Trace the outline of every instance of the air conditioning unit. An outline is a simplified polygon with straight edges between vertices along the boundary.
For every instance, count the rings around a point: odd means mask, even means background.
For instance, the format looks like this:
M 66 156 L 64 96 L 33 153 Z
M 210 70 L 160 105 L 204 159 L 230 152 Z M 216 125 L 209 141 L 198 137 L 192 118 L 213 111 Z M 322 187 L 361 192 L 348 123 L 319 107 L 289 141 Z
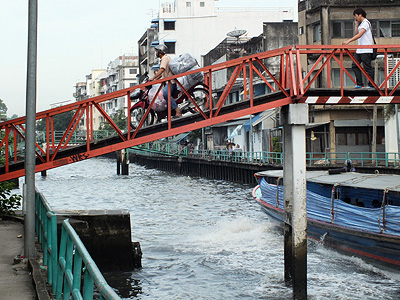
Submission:
M 391 87 L 395 87 L 400 80 L 400 65 L 394 72 L 390 78 L 389 79 L 388 86 Z M 387 74 L 388 76 L 400 61 L 400 58 L 388 57 L 387 62 Z

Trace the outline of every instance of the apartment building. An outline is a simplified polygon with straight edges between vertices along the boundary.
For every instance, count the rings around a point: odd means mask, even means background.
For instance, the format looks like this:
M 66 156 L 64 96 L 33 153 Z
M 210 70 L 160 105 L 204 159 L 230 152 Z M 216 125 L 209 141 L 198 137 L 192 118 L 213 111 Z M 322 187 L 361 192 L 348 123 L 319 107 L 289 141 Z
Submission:
M 171 56 L 179 55 L 183 53 L 191 53 L 197 60 L 202 67 L 203 64 L 203 56 L 225 39 L 228 33 L 238 29 L 246 31 L 243 37 L 250 37 L 259 36 L 263 31 L 263 22 L 267 20 L 274 22 L 281 22 L 285 20 L 293 20 L 294 17 L 293 8 L 289 7 L 285 8 L 250 8 L 246 7 L 234 8 L 226 8 L 216 7 L 215 0 L 176 0 L 162 3 L 159 12 L 158 17 L 152 20 L 151 26 L 139 41 L 140 75 L 145 71 L 144 65 L 149 72 L 153 66 L 150 62 L 154 57 L 154 51 L 149 51 L 150 47 L 161 43 L 168 46 L 168 51 Z M 144 49 L 148 49 L 147 53 Z
M 109 93 L 134 86 L 138 84 L 138 78 L 139 68 L 138 57 L 131 54 L 125 54 L 120 56 L 119 56 L 108 64 L 107 69 L 94 69 L 90 74 L 86 76 L 86 82 L 78 82 L 75 87 L 74 98 L 79 101 Z M 106 101 L 100 104 L 107 114 L 112 117 L 119 110 L 124 110 L 126 116 L 128 102 L 127 97 L 120 97 Z M 94 108 L 93 113 L 93 129 L 97 130 L 104 124 L 105 120 L 98 110 Z M 84 115 L 80 124 L 80 128 L 86 129 L 86 115 Z

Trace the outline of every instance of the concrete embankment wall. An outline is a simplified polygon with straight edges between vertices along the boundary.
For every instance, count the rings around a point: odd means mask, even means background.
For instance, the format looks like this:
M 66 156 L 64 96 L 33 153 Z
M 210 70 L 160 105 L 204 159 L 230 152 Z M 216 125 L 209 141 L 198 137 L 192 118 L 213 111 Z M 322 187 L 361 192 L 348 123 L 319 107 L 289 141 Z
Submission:
M 171 172 L 193 176 L 199 176 L 212 179 L 223 180 L 247 184 L 255 184 L 254 173 L 267 170 L 282 169 L 281 165 L 264 164 L 253 162 L 244 162 L 224 161 L 201 159 L 183 157 L 167 156 L 160 155 L 156 156 L 151 156 L 146 154 L 130 153 L 129 158 L 130 162 L 149 167 Z M 396 174 L 400 175 L 400 166 L 392 167 L 370 165 L 362 166 L 354 164 L 356 172 L 372 174 L 378 172 L 382 174 Z M 319 165 L 307 166 L 307 171 L 327 170 L 334 168 L 344 168 L 342 163 L 337 165 Z M 114 153 L 113 158 L 117 157 Z
M 280 169 L 280 166 L 253 164 L 242 162 L 219 161 L 180 157 L 164 156 L 152 156 L 142 155 L 134 153 L 130 153 L 129 161 L 137 164 L 166 171 L 193 176 L 199 176 L 212 179 L 224 180 L 246 184 L 255 184 L 254 173 L 272 169 Z
M 70 223 L 79 236 L 94 261 L 102 272 L 115 271 L 130 271 L 141 266 L 141 258 L 142 254 L 139 242 L 131 242 L 131 228 L 130 215 L 128 211 L 120 210 L 81 210 L 77 211 L 61 210 L 55 212 L 57 216 L 58 228 L 58 241 L 61 241 L 61 224 L 64 219 L 69 219 Z

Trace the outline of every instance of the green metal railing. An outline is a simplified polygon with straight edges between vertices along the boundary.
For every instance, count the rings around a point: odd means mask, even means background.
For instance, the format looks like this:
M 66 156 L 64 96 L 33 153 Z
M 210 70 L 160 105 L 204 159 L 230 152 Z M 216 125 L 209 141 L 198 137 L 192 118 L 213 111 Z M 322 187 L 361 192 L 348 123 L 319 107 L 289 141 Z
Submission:
M 56 299 L 61 299 L 62 295 L 64 299 L 70 299 L 71 295 L 75 299 L 93 299 L 94 287 L 95 286 L 100 295 L 100 300 L 114 300 L 121 299 L 108 284 L 97 267 L 77 234 L 70 224 L 68 220 L 64 220 L 62 227 L 62 231 L 60 244 L 58 277 L 57 280 Z
M 77 234 L 67 220 L 63 221 L 62 228 L 60 246 L 60 250 L 57 254 L 57 217 L 42 194 L 36 191 L 35 206 L 35 228 L 38 239 L 43 251 L 43 266 L 47 271 L 47 278 L 48 284 L 52 287 L 51 291 L 55 295 L 55 299 L 72 299 L 83 299 L 85 300 L 94 298 L 94 286 L 98 292 L 100 300 L 122 300 L 107 283 L 91 257 Z
M 197 150 L 191 149 L 186 146 L 164 142 L 158 141 L 144 144 L 131 148 L 134 152 L 143 153 L 145 152 L 149 155 L 155 155 L 160 154 L 165 155 L 186 157 L 200 159 L 238 162 L 242 162 L 260 164 L 266 164 L 283 165 L 283 153 L 279 152 L 257 151 L 259 152 L 244 152 L 238 149 L 232 151 L 226 150 Z M 306 161 L 309 166 L 316 165 L 322 165 L 326 166 L 335 165 L 341 165 L 345 164 L 346 160 L 351 160 L 353 164 L 360 166 L 375 166 L 396 167 L 400 166 L 400 153 L 396 152 L 310 152 L 306 152 Z
M 52 292 L 55 293 L 56 289 L 57 263 L 57 218 L 55 213 L 51 209 L 48 203 L 42 194 L 36 191 L 35 208 L 35 228 L 39 243 L 40 243 L 43 251 L 43 264 L 47 270 L 47 280 L 48 284 L 52 286 Z

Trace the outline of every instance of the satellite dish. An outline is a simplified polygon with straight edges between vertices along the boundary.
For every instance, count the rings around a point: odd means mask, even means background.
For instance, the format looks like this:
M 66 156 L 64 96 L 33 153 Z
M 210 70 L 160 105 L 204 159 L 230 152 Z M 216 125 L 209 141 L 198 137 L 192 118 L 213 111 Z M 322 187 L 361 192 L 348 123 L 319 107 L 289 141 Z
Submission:
M 242 35 L 246 33 L 248 31 L 244 30 L 236 29 L 232 31 L 227 33 L 227 36 L 238 38 Z

